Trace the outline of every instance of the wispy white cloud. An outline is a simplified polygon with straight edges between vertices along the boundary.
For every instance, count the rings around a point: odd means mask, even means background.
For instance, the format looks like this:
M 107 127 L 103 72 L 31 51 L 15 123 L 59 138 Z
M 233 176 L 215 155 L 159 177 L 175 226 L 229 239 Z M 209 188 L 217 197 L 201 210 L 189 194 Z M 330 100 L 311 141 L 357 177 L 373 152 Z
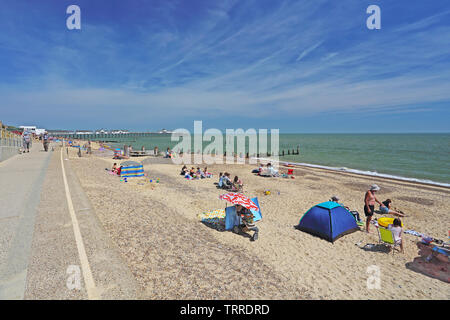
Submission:
M 323 43 L 323 41 L 321 41 L 319 42 L 311 47 L 310 47 L 306 49 L 298 56 L 296 60 L 297 62 L 301 60 L 305 57 L 310 53 L 313 51 Z
M 116 116 L 122 110 L 129 110 L 143 118 L 186 117 L 193 114 L 214 118 L 236 115 L 269 118 L 280 113 L 296 117 L 327 112 L 404 112 L 408 104 L 424 104 L 416 110 L 426 110 L 432 103 L 450 101 L 450 42 L 441 40 L 450 38 L 450 26 L 445 22 L 448 12 L 418 18 L 415 24 L 400 23 L 391 30 L 385 27 L 379 31 L 370 32 L 356 15 L 361 13 L 353 1 L 336 4 L 313 0 L 303 1 L 265 2 L 264 6 L 257 1 L 228 1 L 213 3 L 184 25 L 176 15 L 178 5 L 161 3 L 156 10 L 161 18 L 127 31 L 127 37 L 119 27 L 111 25 L 84 24 L 82 32 L 77 34 L 49 31 L 46 38 L 35 37 L 38 31 L 22 32 L 16 37 L 0 33 L 0 49 L 20 54 L 21 59 L 5 54 L 16 66 L 10 66 L 17 73 L 15 77 L 2 73 L 0 80 L 1 108 L 7 107 L 45 109 L 49 112 L 76 113 L 82 111 L 98 115 Z

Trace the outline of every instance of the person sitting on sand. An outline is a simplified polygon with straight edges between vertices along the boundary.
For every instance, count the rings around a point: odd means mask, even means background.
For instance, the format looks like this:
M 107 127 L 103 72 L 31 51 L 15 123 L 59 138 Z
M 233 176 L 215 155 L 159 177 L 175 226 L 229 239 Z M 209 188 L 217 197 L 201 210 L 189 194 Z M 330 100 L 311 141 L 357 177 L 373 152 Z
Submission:
M 255 170 L 251 172 L 256 173 L 257 173 L 258 176 L 262 174 L 261 173 L 264 169 L 264 165 L 262 164 L 260 164 L 257 170 L 256 168 Z
M 402 224 L 400 219 L 399 218 L 395 218 L 393 222 L 393 224 L 391 224 L 388 226 L 388 230 L 390 230 L 392 232 L 395 244 L 398 245 L 400 245 L 401 252 L 403 253 L 404 251 L 403 246 L 402 235 L 403 231 L 401 226 Z
M 232 187 L 232 182 L 230 178 L 230 174 L 227 172 L 225 172 L 223 176 L 223 188 L 226 189 L 231 189 Z
M 381 205 L 379 206 L 384 206 L 375 196 L 375 192 L 379 191 L 380 187 L 375 184 L 370 187 L 370 189 L 366 192 L 364 202 L 364 211 L 366 218 L 367 216 L 366 223 L 366 232 L 369 232 L 369 228 L 370 222 L 374 213 L 374 208 L 375 202 L 379 203 Z
M 187 172 L 188 174 L 189 172 L 186 166 L 186 165 L 184 165 L 181 170 L 180 176 L 181 175 L 185 176 Z
M 278 177 L 279 175 L 278 170 L 277 170 L 273 167 L 271 163 L 268 163 L 267 166 L 267 171 L 269 172 L 270 176 L 274 177 Z
M 334 195 L 334 197 L 333 195 L 329 201 L 334 202 L 342 206 L 343 207 L 352 214 L 357 222 L 358 223 L 362 223 L 361 219 L 360 218 L 359 212 L 355 211 L 351 211 L 349 207 L 344 205 L 344 204 L 339 203 L 340 198 L 338 196 Z
M 223 187 L 223 174 L 224 173 L 220 172 L 219 175 L 218 187 L 221 188 Z
M 122 166 L 120 166 L 117 170 L 116 172 L 118 176 L 119 175 L 120 177 L 121 174 Z
M 212 176 L 213 175 L 209 172 L 208 171 L 206 166 L 203 171 L 204 174 L 206 178 L 211 178 Z
M 242 192 L 243 190 L 243 185 L 242 181 L 237 177 L 239 176 L 235 176 L 233 182 L 232 186 L 232 190 L 236 192 Z
M 332 202 L 339 203 L 339 198 L 336 196 L 332 196 L 330 200 Z
M 117 163 L 114 163 L 112 167 L 111 171 L 115 173 L 117 170 Z
M 197 172 L 196 170 L 195 175 L 198 177 L 196 178 L 202 179 L 206 178 L 205 175 L 200 167 L 197 167 Z
M 257 174 L 259 176 L 262 170 L 262 166 L 261 163 L 257 169 L 253 169 L 252 172 L 253 173 Z
M 258 238 L 259 228 L 255 225 L 254 220 L 254 216 L 249 209 L 246 208 L 240 205 L 236 205 L 236 212 L 238 216 L 242 218 L 243 225 L 241 225 L 241 230 L 244 232 L 250 231 L 254 231 L 254 233 L 252 237 L 251 236 L 251 241 L 256 241 Z
M 270 172 L 273 178 L 274 177 L 279 177 L 279 173 L 278 170 L 277 170 L 272 167 L 270 168 Z
M 396 215 L 402 217 L 406 216 L 402 213 L 392 210 L 391 207 L 392 200 L 390 199 L 386 199 L 388 200 L 383 201 L 384 206 L 380 206 L 380 210 L 382 214 L 391 214 Z
M 340 198 L 338 196 L 334 195 L 334 197 L 333 195 L 329 201 L 337 203 L 344 207 L 345 209 L 350 210 L 349 207 L 342 205 L 344 204 L 339 203 Z

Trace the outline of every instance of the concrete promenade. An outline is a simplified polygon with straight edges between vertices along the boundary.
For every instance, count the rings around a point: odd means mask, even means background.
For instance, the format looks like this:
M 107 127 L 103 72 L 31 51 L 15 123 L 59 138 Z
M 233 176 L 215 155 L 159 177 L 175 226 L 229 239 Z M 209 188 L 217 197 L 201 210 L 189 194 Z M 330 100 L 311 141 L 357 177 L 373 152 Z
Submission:
M 30 153 L 18 155 L 0 163 L 0 299 L 134 299 L 140 296 L 139 290 L 131 273 L 113 244 L 105 233 L 80 185 L 76 174 L 71 170 L 70 161 L 58 145 L 51 145 L 48 152 L 43 151 L 42 144 L 35 143 Z M 87 275 L 91 275 L 91 282 L 86 281 Z

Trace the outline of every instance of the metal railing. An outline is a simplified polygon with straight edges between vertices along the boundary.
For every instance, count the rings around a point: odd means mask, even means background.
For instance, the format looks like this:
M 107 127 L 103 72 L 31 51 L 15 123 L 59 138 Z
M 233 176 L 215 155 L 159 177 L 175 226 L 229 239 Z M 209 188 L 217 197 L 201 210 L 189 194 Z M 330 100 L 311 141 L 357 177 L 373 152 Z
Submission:
M 22 147 L 23 143 L 22 142 L 22 137 L 18 134 L 7 131 L 6 129 L 0 128 L 0 146 L 19 147 L 17 148 Z

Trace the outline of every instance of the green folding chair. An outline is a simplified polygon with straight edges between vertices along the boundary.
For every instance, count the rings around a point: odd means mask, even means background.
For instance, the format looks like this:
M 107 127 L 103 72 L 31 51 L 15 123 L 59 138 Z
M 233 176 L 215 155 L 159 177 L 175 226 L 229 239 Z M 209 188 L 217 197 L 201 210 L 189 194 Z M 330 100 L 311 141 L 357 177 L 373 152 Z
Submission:
M 377 227 L 379 236 L 379 242 L 387 246 L 392 249 L 393 255 L 395 251 L 395 247 L 400 244 L 397 244 L 395 243 L 394 238 L 392 232 L 388 229 L 387 229 L 380 226 Z

